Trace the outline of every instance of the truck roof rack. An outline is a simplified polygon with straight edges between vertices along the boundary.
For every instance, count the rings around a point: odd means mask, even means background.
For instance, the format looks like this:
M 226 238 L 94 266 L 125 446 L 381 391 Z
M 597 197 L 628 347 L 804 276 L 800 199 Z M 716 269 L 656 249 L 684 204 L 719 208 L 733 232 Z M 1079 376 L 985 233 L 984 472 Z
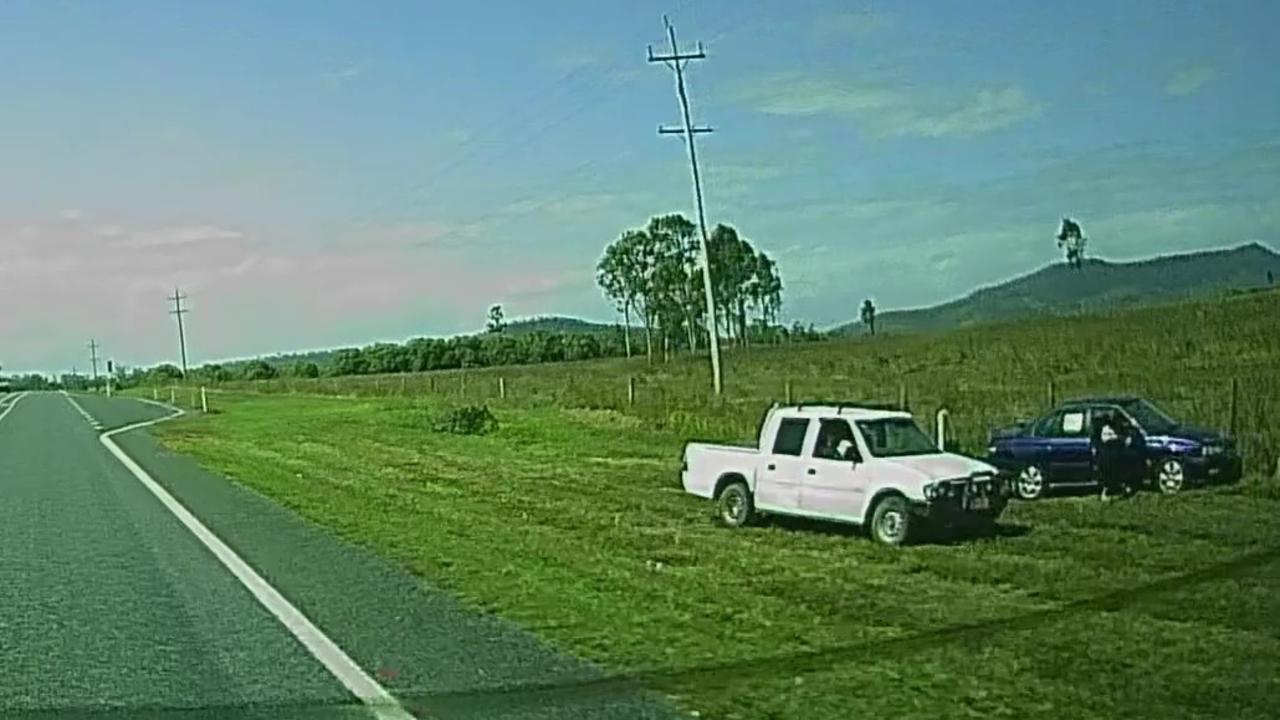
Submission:
M 888 411 L 901 411 L 902 409 L 895 403 L 852 401 L 847 400 L 843 401 L 806 400 L 798 403 L 795 406 L 797 410 L 802 410 L 807 406 L 831 406 L 836 408 L 837 414 L 841 413 L 844 409 L 859 408 Z

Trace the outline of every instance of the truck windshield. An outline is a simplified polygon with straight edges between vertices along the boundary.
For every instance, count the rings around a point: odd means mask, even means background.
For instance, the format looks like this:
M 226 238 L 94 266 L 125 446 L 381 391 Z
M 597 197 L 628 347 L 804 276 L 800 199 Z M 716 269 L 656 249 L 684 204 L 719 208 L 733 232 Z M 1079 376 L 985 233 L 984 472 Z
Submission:
M 878 457 L 895 457 L 938 453 L 931 439 L 909 418 L 891 418 L 882 420 L 858 421 L 857 424 L 866 441 L 872 455 Z

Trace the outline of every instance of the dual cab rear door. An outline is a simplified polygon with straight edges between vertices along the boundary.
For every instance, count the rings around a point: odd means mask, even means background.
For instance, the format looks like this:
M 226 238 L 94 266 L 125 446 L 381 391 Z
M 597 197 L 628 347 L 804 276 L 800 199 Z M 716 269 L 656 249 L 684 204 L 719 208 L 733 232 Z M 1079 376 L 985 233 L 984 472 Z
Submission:
M 813 418 L 791 417 L 781 419 L 775 432 L 773 446 L 767 449 L 757 478 L 756 505 L 764 510 L 860 522 L 863 516 L 868 484 L 865 480 L 868 470 L 864 463 L 854 464 L 849 461 L 814 457 L 813 453 L 823 423 L 848 423 L 844 418 Z M 860 437 L 857 441 L 860 457 L 867 458 Z

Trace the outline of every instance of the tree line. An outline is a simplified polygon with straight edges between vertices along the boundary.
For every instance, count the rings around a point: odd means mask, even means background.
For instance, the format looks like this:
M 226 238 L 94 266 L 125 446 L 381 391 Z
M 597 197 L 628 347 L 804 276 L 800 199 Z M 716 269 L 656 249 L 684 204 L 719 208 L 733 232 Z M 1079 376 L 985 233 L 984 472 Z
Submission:
M 377 343 L 364 347 L 353 347 L 336 350 L 325 361 L 274 362 L 262 358 L 236 363 L 211 363 L 189 370 L 190 381 L 215 383 L 236 380 L 262 380 L 280 377 L 312 378 L 404 373 L 626 357 L 626 333 L 621 326 L 602 333 L 537 331 L 516 335 L 498 331 L 448 338 L 416 338 L 404 343 Z M 181 369 L 167 363 L 146 369 L 136 369 L 118 379 L 122 386 L 174 383 L 182 379 Z M 774 327 L 773 332 L 778 342 L 809 342 L 828 338 L 826 333 L 796 323 L 790 327 Z

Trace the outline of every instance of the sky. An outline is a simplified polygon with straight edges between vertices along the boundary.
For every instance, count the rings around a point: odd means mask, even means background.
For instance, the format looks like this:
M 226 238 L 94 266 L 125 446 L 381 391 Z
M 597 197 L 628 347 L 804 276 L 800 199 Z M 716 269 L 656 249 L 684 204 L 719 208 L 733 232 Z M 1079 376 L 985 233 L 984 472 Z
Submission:
M 0 5 L 0 360 L 4 372 L 87 370 L 90 338 L 120 364 L 145 365 L 178 360 L 177 334 L 166 296 L 185 292 L 190 363 L 476 330 L 493 302 L 514 318 L 554 313 L 612 322 L 616 314 L 594 283 L 594 268 L 606 244 L 656 214 L 694 211 L 689 165 L 681 139 L 656 130 L 681 121 L 672 72 L 646 60 L 646 46 L 666 47 L 662 15 L 669 14 L 683 50 L 701 40 L 708 56 L 686 68 L 694 120 L 716 129 L 697 138 L 709 223 L 725 222 L 777 260 L 784 284 L 784 319 L 828 326 L 853 319 L 865 297 L 884 309 L 932 305 L 1061 260 L 1052 237 L 1063 214 L 1081 221 L 1093 256 L 1117 261 L 1256 242 L 1279 248 L 1280 204 L 1280 48 L 1271 38 L 1280 16 L 1276 2 L 943 2 L 558 0 L 554 2 L 84 2 L 9 0 Z

